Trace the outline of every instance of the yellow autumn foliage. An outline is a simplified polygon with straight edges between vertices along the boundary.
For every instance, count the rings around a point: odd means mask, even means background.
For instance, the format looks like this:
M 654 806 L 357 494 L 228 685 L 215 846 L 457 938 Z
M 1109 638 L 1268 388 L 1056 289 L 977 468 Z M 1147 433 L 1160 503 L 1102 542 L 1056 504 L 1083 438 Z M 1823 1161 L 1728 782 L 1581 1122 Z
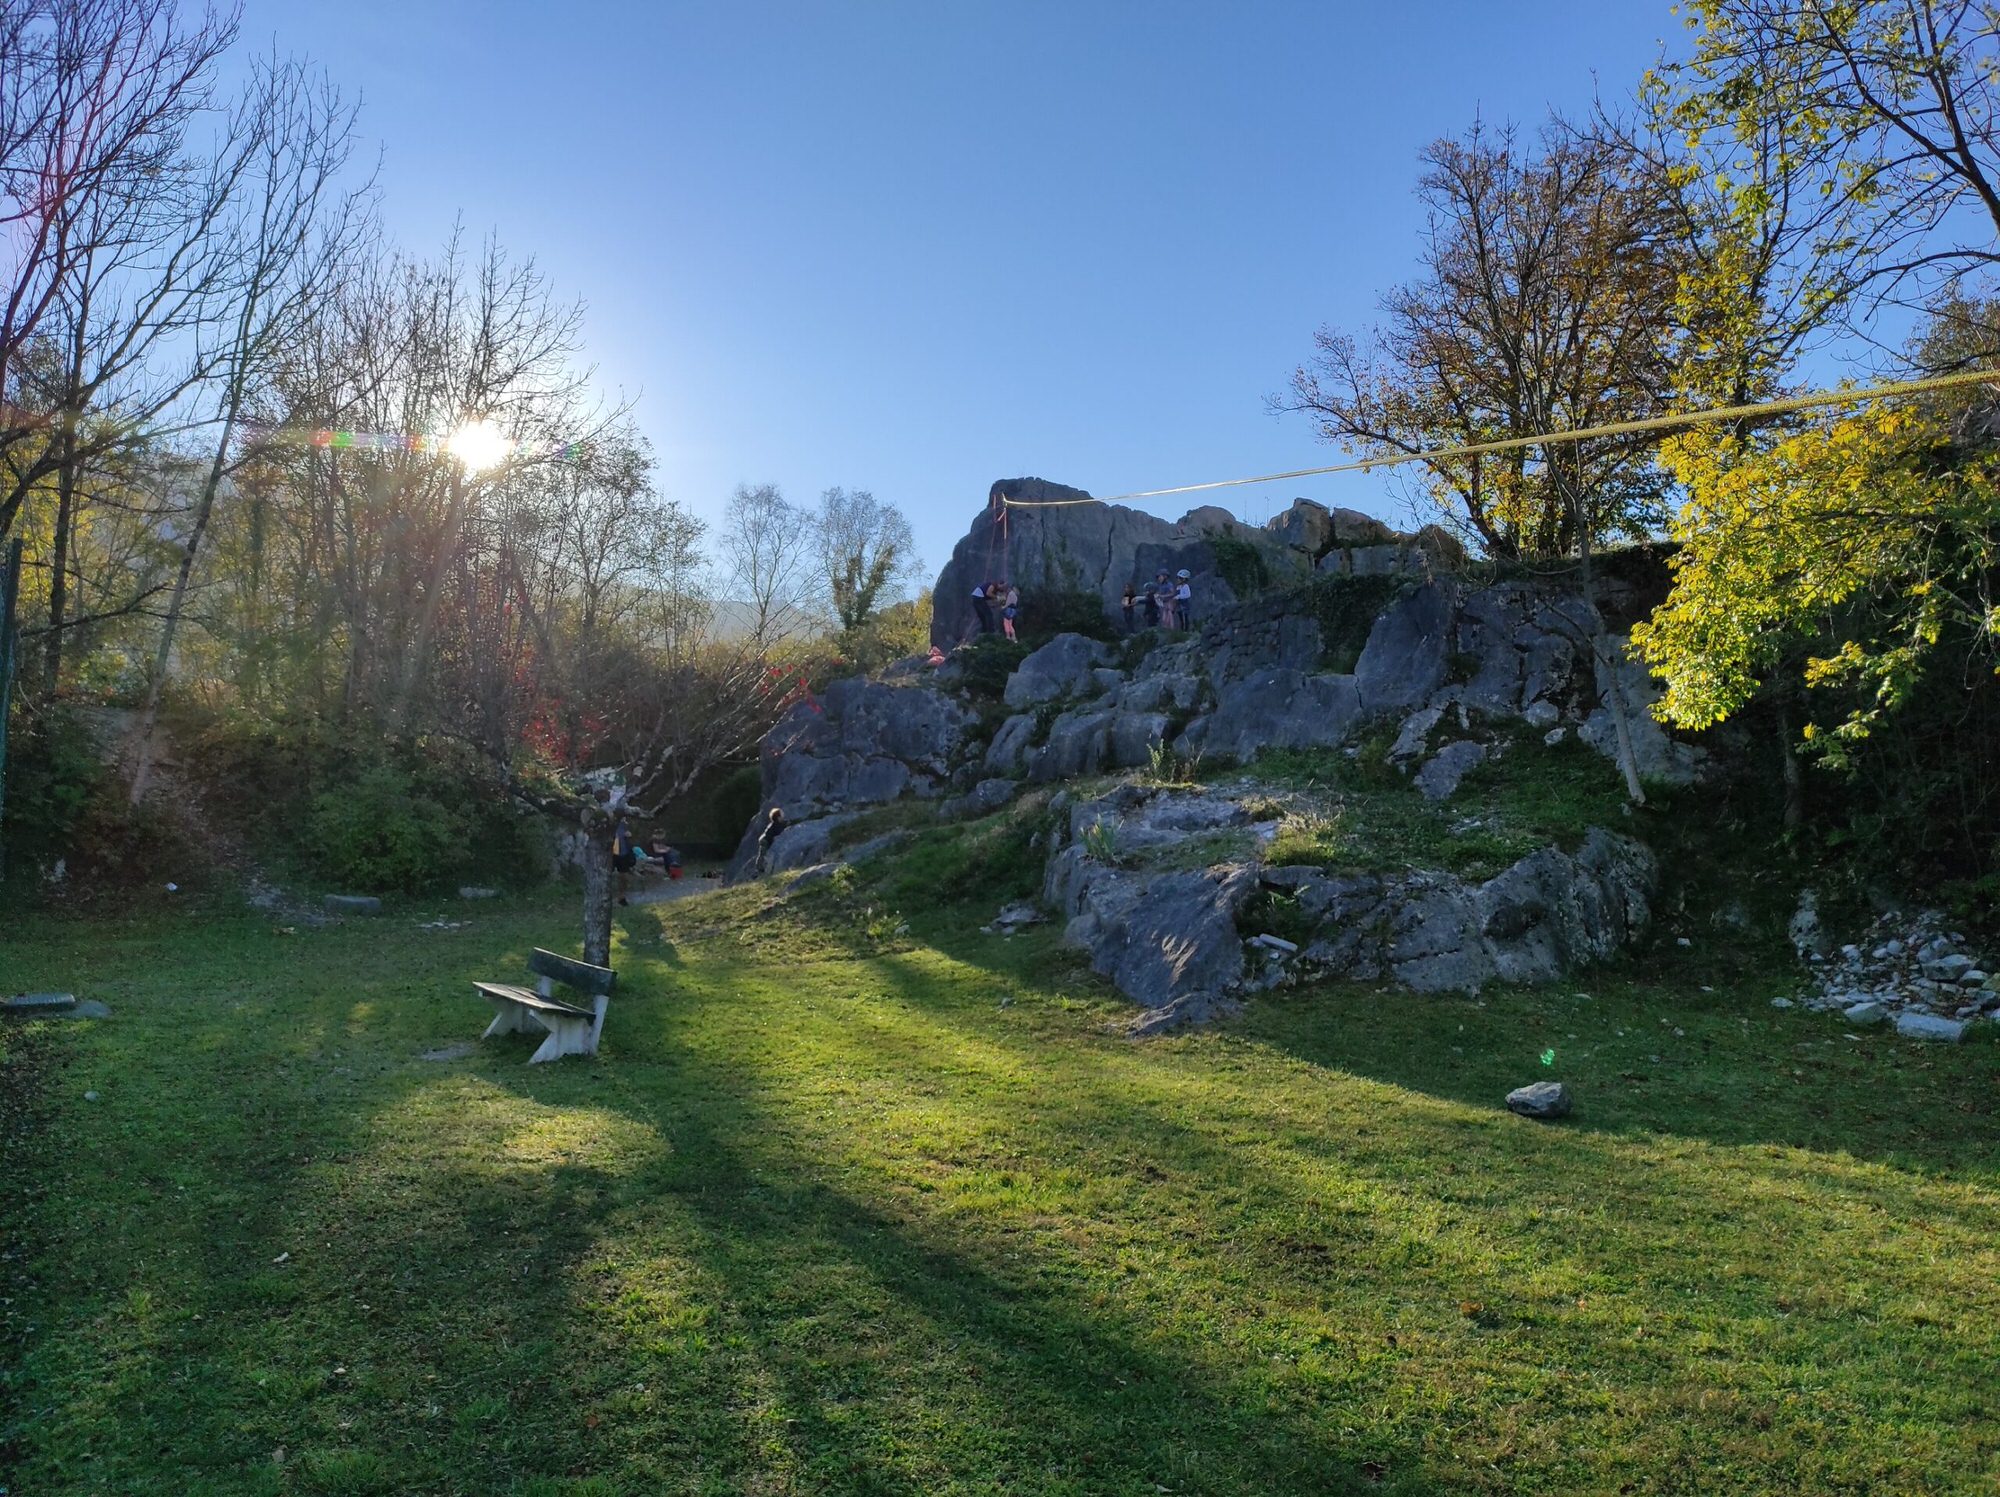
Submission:
M 1915 407 L 1881 407 L 1821 421 L 1775 440 L 1765 433 L 1749 442 L 1721 430 L 1695 429 L 1664 443 L 1662 457 L 1687 497 L 1670 528 L 1680 545 L 1671 597 L 1633 636 L 1636 646 L 1667 687 L 1657 710 L 1663 719 L 1692 729 L 1729 718 L 1778 672 L 1794 671 L 1807 688 L 1833 689 L 1839 704 L 1815 738 L 1837 745 L 1860 738 L 1905 699 L 1935 649 L 1953 631 L 1989 648 L 2000 642 L 2000 615 L 1991 596 L 2000 528 L 2000 457 L 1955 446 L 1940 418 Z

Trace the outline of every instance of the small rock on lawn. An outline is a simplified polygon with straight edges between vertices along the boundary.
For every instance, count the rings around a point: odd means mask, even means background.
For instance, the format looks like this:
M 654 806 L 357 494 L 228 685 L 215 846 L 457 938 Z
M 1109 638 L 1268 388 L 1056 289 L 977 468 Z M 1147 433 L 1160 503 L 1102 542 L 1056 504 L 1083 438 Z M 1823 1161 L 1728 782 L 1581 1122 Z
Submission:
M 1954 1043 L 1962 1039 L 1966 1026 L 1965 1022 L 1933 1015 L 1905 1012 L 1897 1017 L 1896 1032 L 1903 1037 Z
M 1554 1119 L 1568 1115 L 1572 1106 L 1572 1100 L 1566 1086 L 1558 1082 L 1538 1082 L 1518 1088 L 1507 1094 L 1506 1104 L 1511 1112 L 1527 1117 L 1541 1119 Z

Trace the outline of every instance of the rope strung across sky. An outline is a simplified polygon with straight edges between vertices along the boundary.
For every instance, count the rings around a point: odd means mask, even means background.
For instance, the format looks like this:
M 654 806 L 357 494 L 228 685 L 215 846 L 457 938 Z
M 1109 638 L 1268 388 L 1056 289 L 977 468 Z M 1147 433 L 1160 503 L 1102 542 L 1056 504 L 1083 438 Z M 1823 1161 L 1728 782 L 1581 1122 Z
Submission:
M 1978 370 L 1854 389 L 1814 392 L 1780 400 L 1686 412 L 1590 427 L 1403 453 L 1393 453 L 1326 466 L 1113 495 L 1061 500 L 1027 501 L 1001 496 L 1004 508 L 1041 508 L 1120 502 L 1399 465 L 1500 452 L 1549 443 L 1569 443 L 1732 420 L 1752 416 L 1780 414 L 1817 407 L 1855 403 L 1979 383 L 2000 383 L 2000 371 Z

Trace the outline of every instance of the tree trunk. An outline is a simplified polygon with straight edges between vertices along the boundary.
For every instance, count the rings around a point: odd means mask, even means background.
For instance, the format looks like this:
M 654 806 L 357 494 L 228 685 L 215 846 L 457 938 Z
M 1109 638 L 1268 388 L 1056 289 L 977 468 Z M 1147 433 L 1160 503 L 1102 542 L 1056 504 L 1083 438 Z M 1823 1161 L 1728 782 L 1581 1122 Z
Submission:
M 134 735 L 135 751 L 129 803 L 136 807 L 142 802 L 150 777 L 153 736 L 156 730 L 159 702 L 194 565 L 226 470 L 228 451 L 241 405 L 241 394 L 232 390 L 211 467 L 203 489 L 192 531 L 188 537 L 167 611 L 145 701 Z
M 602 815 L 586 817 L 583 832 L 583 960 L 596 965 L 608 967 L 610 955 L 614 881 L 613 876 L 611 838 L 615 823 Z
M 49 630 L 43 663 L 45 694 L 50 700 L 55 697 L 59 683 L 64 637 L 63 626 L 67 602 L 67 572 L 71 534 L 73 529 L 77 486 L 77 464 L 75 430 L 76 412 L 65 412 L 60 436 L 61 452 L 57 486 L 58 505 L 52 541 L 49 605 Z
M 1794 740 L 1788 688 L 1781 688 L 1776 699 L 1778 745 L 1781 757 L 1781 772 L 1784 795 L 1783 808 L 1783 827 L 1787 833 L 1799 831 L 1804 819 L 1804 783 Z

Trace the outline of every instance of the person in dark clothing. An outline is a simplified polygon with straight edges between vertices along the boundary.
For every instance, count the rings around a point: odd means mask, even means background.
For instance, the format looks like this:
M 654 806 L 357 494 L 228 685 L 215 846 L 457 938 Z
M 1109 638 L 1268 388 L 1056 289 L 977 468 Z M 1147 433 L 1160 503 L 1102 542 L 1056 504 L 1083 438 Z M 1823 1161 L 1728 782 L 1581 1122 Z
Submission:
M 1124 629 L 1127 634 L 1133 632 L 1135 623 L 1136 590 L 1134 584 L 1128 582 L 1124 589 L 1121 602 Z
M 767 869 L 772 846 L 785 829 L 787 822 L 781 808 L 774 805 L 770 811 L 766 824 L 759 836 L 756 863 L 756 873 L 761 876 Z
M 1143 591 L 1142 599 L 1147 629 L 1157 627 L 1160 622 L 1159 598 L 1156 590 L 1150 586 Z
M 616 874 L 618 902 L 621 906 L 629 904 L 628 893 L 629 878 L 638 861 L 628 820 L 621 814 L 616 823 L 613 841 L 613 866 Z
M 982 582 L 974 586 L 971 594 L 974 610 L 978 620 L 980 634 L 992 633 L 994 627 L 993 614 L 988 599 L 989 584 Z

